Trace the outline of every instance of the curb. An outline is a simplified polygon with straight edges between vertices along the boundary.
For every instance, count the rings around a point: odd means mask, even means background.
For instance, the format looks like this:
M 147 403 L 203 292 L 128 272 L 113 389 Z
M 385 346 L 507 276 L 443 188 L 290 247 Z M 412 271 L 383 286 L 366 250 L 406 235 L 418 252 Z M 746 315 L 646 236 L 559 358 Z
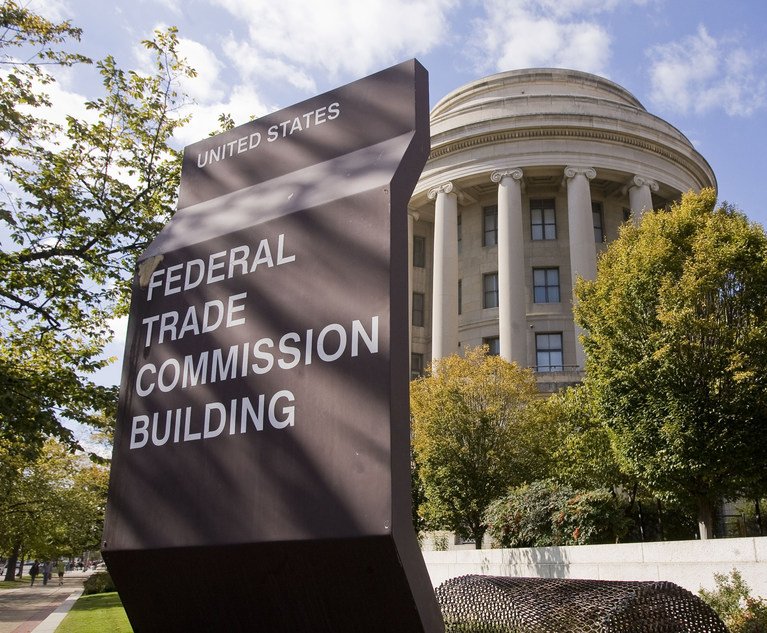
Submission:
M 77 589 L 68 596 L 60 606 L 59 606 L 38 625 L 32 631 L 32 633 L 54 633 L 56 629 L 77 600 L 83 593 L 83 589 Z

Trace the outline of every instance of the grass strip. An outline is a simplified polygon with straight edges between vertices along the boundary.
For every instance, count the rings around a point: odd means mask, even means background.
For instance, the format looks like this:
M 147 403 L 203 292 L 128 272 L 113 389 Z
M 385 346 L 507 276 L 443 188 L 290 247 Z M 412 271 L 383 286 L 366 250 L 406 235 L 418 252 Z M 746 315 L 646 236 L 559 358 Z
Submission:
M 57 629 L 55 633 L 103 633 L 107 630 L 111 633 L 132 633 L 133 631 L 123 607 L 119 595 L 115 592 L 82 596 L 78 599 Z
M 17 588 L 28 585 L 30 581 L 28 577 L 24 579 L 16 579 L 12 581 L 6 581 L 4 580 L 0 581 L 0 589 L 8 589 Z

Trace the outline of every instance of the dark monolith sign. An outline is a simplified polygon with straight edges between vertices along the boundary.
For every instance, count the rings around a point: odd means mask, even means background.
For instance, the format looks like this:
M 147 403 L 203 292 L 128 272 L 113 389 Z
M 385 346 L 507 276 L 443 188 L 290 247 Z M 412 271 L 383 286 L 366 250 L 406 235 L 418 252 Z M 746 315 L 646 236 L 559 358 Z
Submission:
M 261 631 L 270 633 L 429 632 L 442 630 L 441 617 L 411 525 L 408 400 L 407 203 L 429 152 L 427 73 L 412 60 L 190 146 L 185 149 L 178 212 L 140 259 L 134 285 L 102 552 L 135 631 Z

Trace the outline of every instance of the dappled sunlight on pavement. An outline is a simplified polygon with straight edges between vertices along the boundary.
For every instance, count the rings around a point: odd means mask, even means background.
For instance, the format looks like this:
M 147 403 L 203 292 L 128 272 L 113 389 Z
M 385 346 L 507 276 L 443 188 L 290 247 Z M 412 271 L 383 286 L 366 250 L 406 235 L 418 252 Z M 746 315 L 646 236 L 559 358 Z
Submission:
M 47 585 L 43 585 L 39 575 L 36 580 L 34 586 L 29 585 L 29 576 L 24 576 L 25 580 L 18 588 L 0 589 L 0 633 L 30 633 L 34 630 L 38 633 L 43 633 L 44 628 L 38 628 L 40 624 L 74 593 L 82 591 L 84 580 L 91 574 L 87 572 L 67 572 L 64 576 L 63 586 L 58 585 L 58 577 L 54 576 Z

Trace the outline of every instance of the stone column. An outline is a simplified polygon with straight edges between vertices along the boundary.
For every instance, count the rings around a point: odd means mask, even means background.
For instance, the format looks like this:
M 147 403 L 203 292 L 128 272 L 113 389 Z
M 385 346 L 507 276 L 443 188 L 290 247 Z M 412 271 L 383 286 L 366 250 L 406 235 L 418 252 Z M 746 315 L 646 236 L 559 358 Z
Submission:
M 629 200 L 629 205 L 631 209 L 633 220 L 635 224 L 639 223 L 644 212 L 653 210 L 652 196 L 652 192 L 657 192 L 659 187 L 656 181 L 636 175 L 635 175 L 631 181 L 628 188 Z
M 569 244 L 570 250 L 571 278 L 574 289 L 578 276 L 591 281 L 596 275 L 596 248 L 593 225 L 593 219 L 589 181 L 596 176 L 596 171 L 590 167 L 581 167 L 567 166 L 564 171 L 567 183 Z M 575 329 L 576 346 L 576 363 L 581 371 L 585 366 L 585 354 L 579 339 L 582 332 L 576 324 Z
M 457 196 L 452 182 L 448 182 L 429 191 L 427 196 L 435 201 L 433 273 L 432 324 L 432 360 L 442 358 L 457 352 L 458 342 L 458 287 L 457 220 Z
M 526 314 L 527 302 L 525 281 L 527 272 L 525 268 L 522 210 L 522 169 L 495 170 L 491 175 L 491 181 L 498 183 L 498 253 L 499 317 L 500 355 L 509 362 L 515 362 L 523 367 L 527 365 L 527 323 Z

